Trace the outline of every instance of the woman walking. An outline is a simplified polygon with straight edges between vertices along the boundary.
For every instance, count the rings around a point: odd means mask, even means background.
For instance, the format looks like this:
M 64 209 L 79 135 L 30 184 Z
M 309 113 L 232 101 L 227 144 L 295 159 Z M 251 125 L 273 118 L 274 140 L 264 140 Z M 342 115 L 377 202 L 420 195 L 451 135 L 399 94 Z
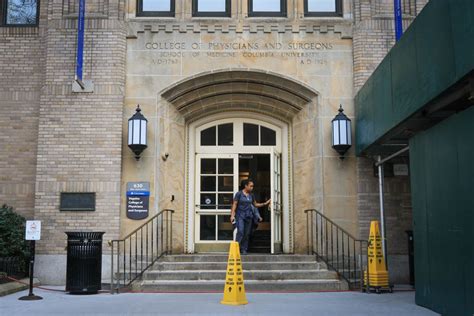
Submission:
M 253 180 L 246 180 L 242 181 L 243 189 L 235 194 L 231 210 L 231 215 L 230 219 L 237 229 L 236 241 L 239 242 L 240 250 L 241 254 L 243 255 L 247 254 L 250 233 L 253 225 L 254 212 L 252 207 L 259 208 L 270 204 L 272 200 L 269 200 L 264 203 L 257 203 L 252 193 L 254 186 Z

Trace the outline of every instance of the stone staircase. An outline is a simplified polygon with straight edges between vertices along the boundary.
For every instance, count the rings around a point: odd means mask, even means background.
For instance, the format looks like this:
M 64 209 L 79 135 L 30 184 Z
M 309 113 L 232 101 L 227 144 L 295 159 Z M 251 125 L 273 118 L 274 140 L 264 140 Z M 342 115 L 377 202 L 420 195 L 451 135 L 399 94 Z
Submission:
M 315 256 L 305 255 L 288 255 L 250 254 L 242 257 L 245 284 L 246 290 L 255 291 L 319 291 L 348 290 L 348 285 L 344 280 L 340 280 L 335 272 L 328 270 L 324 263 L 316 261 Z M 225 280 L 228 254 L 211 254 L 175 255 L 166 256 L 145 271 L 143 277 L 132 284 L 132 289 L 139 291 L 176 291 L 191 292 L 222 291 Z

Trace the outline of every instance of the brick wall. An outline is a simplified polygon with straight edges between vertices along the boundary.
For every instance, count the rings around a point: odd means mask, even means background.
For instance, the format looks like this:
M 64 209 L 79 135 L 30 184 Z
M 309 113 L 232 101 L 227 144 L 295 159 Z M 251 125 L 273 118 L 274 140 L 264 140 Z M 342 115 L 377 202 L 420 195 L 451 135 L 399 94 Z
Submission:
M 354 52 L 354 76 L 355 94 L 362 86 L 395 43 L 394 34 L 393 7 L 393 0 L 354 0 L 354 30 L 353 34 Z M 403 18 L 403 26 L 405 30 L 429 0 L 402 0 Z
M 412 212 L 409 176 L 397 176 L 393 177 L 384 177 L 384 204 L 388 253 L 398 255 L 407 254 L 408 250 L 407 245 L 407 239 L 405 231 L 412 229 Z M 357 165 L 358 169 L 358 207 L 360 230 L 361 237 L 366 238 L 368 237 L 371 220 L 378 220 L 380 216 L 378 177 L 374 175 L 373 161 L 364 158 L 360 158 Z M 408 164 L 408 161 L 400 161 L 400 163 Z
M 7 204 L 14 207 L 15 211 L 27 218 L 32 218 L 34 214 L 34 194 L 36 167 L 37 137 L 38 128 L 39 102 L 44 70 L 43 38 L 44 28 L 44 22 L 38 27 L 0 27 L 0 34 L 0 173 L 0 204 Z M 42 8 L 40 14 L 41 20 L 46 21 L 46 10 Z
M 1 71 L 0 90 L 0 204 L 6 203 L 14 207 L 17 212 L 28 218 L 35 218 L 43 221 L 43 239 L 38 244 L 38 253 L 64 253 L 65 239 L 64 231 L 85 229 L 106 231 L 105 239 L 110 239 L 118 236 L 119 227 L 122 121 L 125 74 L 126 35 L 123 17 L 124 0 L 88 0 L 85 39 L 84 78 L 93 80 L 95 85 L 94 94 L 76 94 L 71 91 L 75 65 L 77 6 L 68 2 L 44 1 L 40 5 L 40 23 L 38 27 L 0 27 L 0 67 Z M 59 195 L 61 191 L 84 192 L 96 192 L 96 212 L 59 212 Z
M 89 19 L 86 19 L 85 34 L 84 79 L 93 80 L 95 86 L 93 93 L 72 93 L 72 83 L 74 79 L 77 19 L 73 18 L 75 14 L 73 9 L 64 10 L 57 4 L 50 2 L 48 8 L 50 16 L 47 34 L 44 39 L 45 51 L 45 73 L 40 101 L 35 203 L 35 218 L 42 220 L 43 240 L 37 244 L 38 254 L 65 254 L 65 231 L 74 230 L 89 230 L 106 232 L 104 239 L 118 238 L 119 228 L 121 164 L 122 121 L 125 78 L 126 35 L 121 1 L 110 0 L 104 17 L 104 5 L 98 5 L 89 7 Z M 96 192 L 96 210 L 92 212 L 59 212 L 60 192 Z M 97 8 L 98 12 L 90 12 L 91 8 Z M 108 250 L 104 243 L 104 253 Z

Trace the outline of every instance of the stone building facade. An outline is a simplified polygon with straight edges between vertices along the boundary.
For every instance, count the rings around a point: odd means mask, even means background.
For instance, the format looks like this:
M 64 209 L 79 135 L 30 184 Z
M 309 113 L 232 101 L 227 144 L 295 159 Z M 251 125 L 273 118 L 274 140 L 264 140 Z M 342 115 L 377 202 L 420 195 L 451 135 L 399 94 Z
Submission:
M 355 236 L 367 237 L 369 221 L 378 218 L 378 193 L 371 160 L 356 157 L 352 148 L 342 161 L 331 147 L 331 122 L 341 103 L 347 115 L 353 119 L 355 94 L 394 43 L 391 0 L 343 0 L 339 16 L 305 16 L 304 0 L 287 0 L 286 17 L 249 17 L 248 1 L 230 0 L 230 17 L 195 17 L 191 0 L 175 0 L 174 16 L 162 17 L 139 16 L 136 0 L 88 0 L 86 7 L 84 77 L 94 82 L 93 93 L 73 93 L 77 23 L 78 1 L 44 0 L 40 2 L 38 26 L 0 27 L 0 69 L 2 76 L 0 86 L 0 202 L 10 204 L 24 217 L 42 220 L 43 238 L 38 244 L 38 275 L 46 283 L 64 283 L 65 255 L 65 231 L 84 230 L 104 231 L 104 270 L 108 265 L 108 247 L 106 241 L 124 236 L 144 222 L 127 218 L 125 193 L 128 182 L 143 181 L 150 183 L 150 215 L 168 207 L 176 211 L 173 221 L 173 243 L 175 252 L 222 251 L 225 243 L 200 242 L 201 235 L 196 204 L 199 199 L 197 163 L 200 155 L 228 155 L 238 165 L 241 153 L 271 154 L 265 146 L 210 151 L 199 144 L 198 132 L 214 123 L 247 122 L 275 130 L 282 166 L 282 251 L 289 253 L 306 252 L 306 209 L 316 208 Z M 411 228 L 410 191 L 408 177 L 386 178 L 387 218 L 389 253 L 396 262 L 394 277 L 400 282 L 407 282 L 406 238 L 403 231 Z M 128 132 L 127 123 L 138 105 L 148 120 L 148 147 L 137 162 L 127 146 Z M 67 212 L 59 210 L 60 192 L 96 192 L 95 212 Z M 426 0 L 404 1 L 405 28 L 421 10 Z M 242 132 L 242 125 L 234 126 L 234 136 Z

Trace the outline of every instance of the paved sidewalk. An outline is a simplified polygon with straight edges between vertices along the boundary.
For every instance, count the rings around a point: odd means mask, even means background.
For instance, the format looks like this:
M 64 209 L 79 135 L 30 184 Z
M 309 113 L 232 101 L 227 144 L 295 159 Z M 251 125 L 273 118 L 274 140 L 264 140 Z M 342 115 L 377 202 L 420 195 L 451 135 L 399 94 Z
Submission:
M 159 294 L 127 293 L 116 295 L 105 294 L 91 295 L 70 295 L 58 292 L 52 292 L 36 289 L 34 293 L 45 298 L 40 301 L 19 301 L 18 297 L 26 295 L 27 291 L 19 292 L 0 299 L 0 315 L 142 315 L 269 315 L 292 315 L 296 316 L 305 315 L 378 315 L 397 315 L 438 315 L 414 304 L 414 292 L 397 292 L 393 294 L 365 294 L 357 292 L 327 293 L 247 293 L 249 304 L 244 306 L 226 306 L 219 303 L 223 294 Z

